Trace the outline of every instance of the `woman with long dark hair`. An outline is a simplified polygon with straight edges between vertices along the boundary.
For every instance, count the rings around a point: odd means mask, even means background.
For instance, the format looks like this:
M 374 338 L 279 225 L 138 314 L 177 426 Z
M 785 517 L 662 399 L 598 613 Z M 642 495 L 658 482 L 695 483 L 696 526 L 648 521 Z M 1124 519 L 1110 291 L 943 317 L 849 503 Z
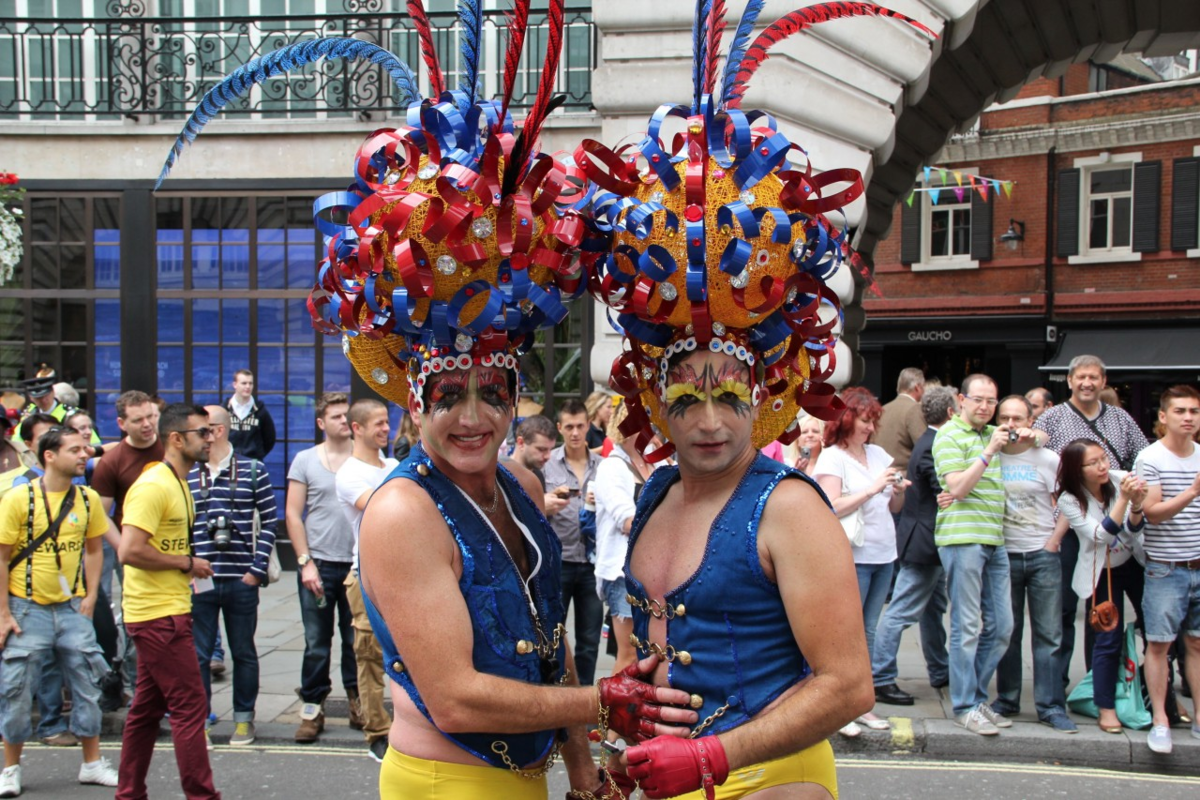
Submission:
M 1106 451 L 1096 441 L 1077 439 L 1066 446 L 1061 453 L 1058 477 L 1058 506 L 1081 542 L 1072 588 L 1084 601 L 1095 593 L 1094 604 L 1110 600 L 1116 605 L 1120 622 L 1113 631 L 1095 633 L 1093 647 L 1088 655 L 1088 665 L 1093 674 L 1093 699 L 1099 711 L 1099 728 L 1110 733 L 1121 733 L 1122 727 L 1115 710 L 1115 694 L 1125 629 L 1125 597 L 1130 599 L 1139 620 L 1142 616 L 1141 605 L 1144 582 L 1143 566 L 1145 558 L 1141 540 L 1144 523 L 1142 508 L 1147 489 L 1145 482 L 1133 474 L 1111 469 Z M 1106 556 L 1111 568 L 1111 595 L 1106 570 Z
M 910 484 L 899 470 L 891 466 L 893 459 L 880 446 L 870 443 L 882 413 L 880 402 L 864 387 L 852 387 L 841 394 L 845 409 L 825 427 L 823 451 L 811 473 L 832 503 L 835 514 L 842 518 L 861 513 L 862 539 L 851 542 L 862 603 L 868 650 L 872 650 L 876 626 L 890 588 L 894 562 L 897 558 L 896 533 L 892 515 L 903 507 L 904 489 Z M 874 729 L 886 729 L 889 723 L 869 712 L 856 720 Z M 840 731 L 848 737 L 860 732 L 853 722 Z

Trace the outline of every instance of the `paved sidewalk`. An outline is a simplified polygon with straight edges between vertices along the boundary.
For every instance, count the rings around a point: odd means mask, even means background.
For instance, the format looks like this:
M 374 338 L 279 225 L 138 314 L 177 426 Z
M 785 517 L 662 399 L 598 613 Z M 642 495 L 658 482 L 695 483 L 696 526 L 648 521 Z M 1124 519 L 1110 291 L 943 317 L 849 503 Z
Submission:
M 900 687 L 917 698 L 914 707 L 878 705 L 875 712 L 892 720 L 892 730 L 879 732 L 864 730 L 862 736 L 853 740 L 833 736 L 834 751 L 841 754 L 873 753 L 945 759 L 1031 761 L 1200 775 L 1200 744 L 1185 727 L 1173 730 L 1174 752 L 1170 757 L 1153 754 L 1145 745 L 1146 731 L 1127 731 L 1119 735 L 1101 733 L 1094 720 L 1072 714 L 1081 731 L 1075 735 L 1062 734 L 1038 723 L 1033 710 L 1031 657 L 1027 632 L 1022 703 L 1026 709 L 997 737 L 981 737 L 954 726 L 947 690 L 931 689 L 926 677 L 916 626 L 905 633 L 899 655 Z M 261 593 L 257 643 L 260 660 L 260 687 L 256 725 L 258 742 L 266 744 L 292 743 L 301 704 L 296 694 L 304 646 L 295 572 L 285 572 L 282 580 Z M 334 638 L 334 688 L 326 704 L 326 728 L 319 745 L 365 749 L 362 733 L 348 728 L 346 694 L 338 683 L 340 650 Z M 213 709 L 220 719 L 211 734 L 216 745 L 226 744 L 232 732 L 232 663 L 227 659 L 228 670 L 223 680 L 214 682 Z M 604 653 L 603 641 L 596 675 L 610 673 L 613 659 Z M 1071 674 L 1077 679 L 1084 675 L 1082 652 L 1077 649 Z M 120 729 L 121 715 L 108 715 L 106 730 L 114 734 Z

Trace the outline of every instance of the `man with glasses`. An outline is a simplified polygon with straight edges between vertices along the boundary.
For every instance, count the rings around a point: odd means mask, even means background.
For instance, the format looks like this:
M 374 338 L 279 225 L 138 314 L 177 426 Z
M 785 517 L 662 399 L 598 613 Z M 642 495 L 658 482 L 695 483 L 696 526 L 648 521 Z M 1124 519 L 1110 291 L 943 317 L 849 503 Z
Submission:
M 220 618 L 223 618 L 233 662 L 233 719 L 236 726 L 229 743 L 235 746 L 247 746 L 255 741 L 254 715 L 259 686 L 259 661 L 254 641 L 259 601 L 259 587 L 267 583 L 268 562 L 275 543 L 277 516 L 274 494 L 265 466 L 255 459 L 235 454 L 229 442 L 229 414 L 222 406 L 207 406 L 208 422 L 214 433 L 208 460 L 193 466 L 187 477 L 196 510 L 193 531 L 196 554 L 212 563 L 215 590 L 196 594 L 193 601 L 196 650 L 205 691 L 211 705 L 211 671 Z
M 169 712 L 174 749 L 184 795 L 191 800 L 218 800 L 221 796 L 214 787 L 205 738 L 206 702 L 192 631 L 192 581 L 197 592 L 212 591 L 213 568 L 207 560 L 195 556 L 192 534 L 196 511 L 185 479 L 194 464 L 208 462 L 214 432 L 202 407 L 175 403 L 163 410 L 159 423 L 159 436 L 165 448 L 164 460 L 146 470 L 130 489 L 123 508 L 123 524 L 119 555 L 125 570 L 123 609 L 126 628 L 138 647 L 140 666 L 134 700 L 124 725 L 117 800 L 140 800 L 147 796 L 146 779 L 161 721 Z
M 1009 566 L 1003 534 L 1005 496 L 999 460 L 994 457 L 1008 441 L 1008 427 L 989 425 L 998 404 L 997 386 L 991 377 L 973 373 L 964 380 L 959 398 L 960 412 L 938 431 L 932 447 L 937 476 L 953 501 L 939 510 L 933 535 L 947 576 L 951 621 L 950 652 L 950 691 L 956 724 L 980 735 L 996 735 L 1001 727 L 1010 727 L 1012 722 L 993 711 L 987 702 L 989 683 L 1008 645 L 1013 626 Z

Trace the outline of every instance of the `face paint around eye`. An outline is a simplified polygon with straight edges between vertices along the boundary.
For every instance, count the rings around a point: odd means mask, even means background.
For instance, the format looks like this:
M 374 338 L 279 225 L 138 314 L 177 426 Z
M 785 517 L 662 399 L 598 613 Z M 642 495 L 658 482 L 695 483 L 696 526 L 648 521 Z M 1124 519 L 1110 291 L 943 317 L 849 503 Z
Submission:
M 668 415 L 677 417 L 683 415 L 690 406 L 698 403 L 702 403 L 708 399 L 708 394 L 699 387 L 690 383 L 676 383 L 668 386 L 666 390 L 666 400 L 668 407 Z
M 459 400 L 467 394 L 469 382 L 469 373 L 465 371 L 451 371 L 440 376 L 433 385 L 430 394 L 430 403 L 432 408 L 436 410 L 448 410 Z
M 477 390 L 483 401 L 497 408 L 507 408 L 511 403 L 511 395 L 509 391 L 508 373 L 492 369 L 487 369 L 477 372 Z
M 742 416 L 750 412 L 752 405 L 752 393 L 749 387 L 744 383 L 731 378 L 721 382 L 712 392 L 713 399 L 729 404 L 738 415 Z

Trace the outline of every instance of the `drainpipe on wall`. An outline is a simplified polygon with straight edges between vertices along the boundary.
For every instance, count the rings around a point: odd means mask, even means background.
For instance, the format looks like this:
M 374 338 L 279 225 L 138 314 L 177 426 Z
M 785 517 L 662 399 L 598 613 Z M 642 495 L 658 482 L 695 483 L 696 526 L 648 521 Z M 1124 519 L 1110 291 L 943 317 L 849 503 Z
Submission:
M 1054 264 L 1054 237 L 1056 173 L 1056 146 L 1052 145 L 1049 149 L 1046 157 L 1047 181 L 1046 198 L 1047 196 L 1045 227 L 1046 235 L 1045 244 L 1046 317 L 1048 324 L 1054 324 L 1055 275 Z

